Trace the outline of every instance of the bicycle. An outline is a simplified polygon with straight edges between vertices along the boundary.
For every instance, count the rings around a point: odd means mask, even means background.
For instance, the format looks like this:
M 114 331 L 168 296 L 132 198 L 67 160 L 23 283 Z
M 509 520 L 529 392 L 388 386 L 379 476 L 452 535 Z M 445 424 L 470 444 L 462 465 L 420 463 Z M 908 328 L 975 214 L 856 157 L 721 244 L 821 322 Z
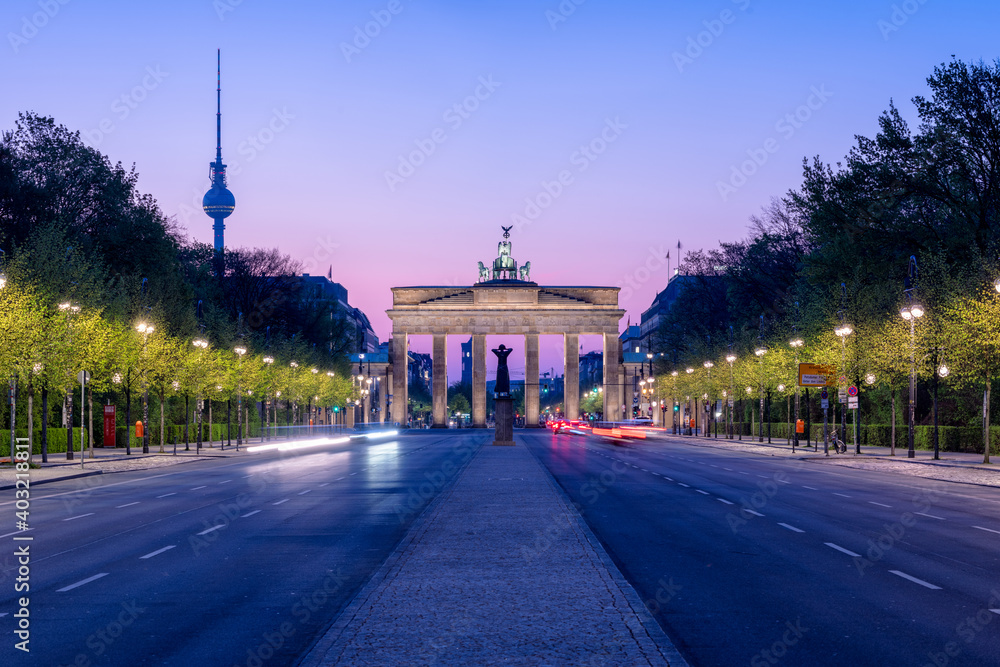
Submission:
M 830 438 L 832 446 L 834 453 L 845 454 L 847 450 L 847 445 L 844 441 L 837 439 L 837 428 L 832 428 L 830 434 Z

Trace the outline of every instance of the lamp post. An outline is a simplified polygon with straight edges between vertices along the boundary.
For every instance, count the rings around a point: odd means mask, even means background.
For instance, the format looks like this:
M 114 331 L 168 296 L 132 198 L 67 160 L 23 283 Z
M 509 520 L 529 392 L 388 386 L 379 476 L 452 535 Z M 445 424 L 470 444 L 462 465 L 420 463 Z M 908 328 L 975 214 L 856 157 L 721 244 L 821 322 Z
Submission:
M 690 425 L 690 416 L 689 418 L 688 425 L 693 430 L 691 434 L 693 438 L 696 434 L 697 424 L 697 397 L 695 400 L 695 404 L 693 409 L 691 409 L 690 402 L 690 396 L 686 399 L 689 403 L 688 407 L 690 413 L 694 418 L 694 425 Z M 694 374 L 694 369 L 689 367 L 684 370 L 689 375 Z
M 799 444 L 798 428 L 798 424 L 800 413 L 800 393 L 798 377 L 798 371 L 800 363 L 800 348 L 804 346 L 804 341 L 800 338 L 794 338 L 788 343 L 795 351 L 795 371 L 796 375 L 795 390 L 794 413 L 794 422 L 792 444 L 793 453 Z
M 671 407 L 673 432 L 676 436 L 678 433 L 678 418 L 679 406 L 677 403 L 677 394 L 676 381 L 679 373 L 675 370 L 671 372 L 673 387 L 671 398 Z
M 67 411 L 66 409 L 67 421 L 67 441 L 66 460 L 73 460 L 74 457 L 72 443 L 73 439 L 72 436 L 73 394 L 72 389 L 67 392 L 66 399 Z M 70 347 L 72 347 L 71 317 L 80 312 L 80 307 L 72 304 L 71 302 L 65 302 L 58 305 L 58 309 L 66 314 L 67 332 L 67 337 Z M 12 427 L 12 433 L 15 431 Z
M 759 442 L 763 442 L 764 436 L 763 421 L 764 423 L 764 405 L 765 397 L 763 363 L 763 357 L 767 352 L 767 348 L 760 344 L 755 350 L 755 355 L 760 359 L 760 386 L 759 411 L 760 419 L 758 427 Z
M 270 435 L 267 429 L 270 427 L 271 407 L 271 401 L 267 401 L 267 396 L 265 395 L 264 400 L 265 420 L 264 439 L 270 439 Z M 262 359 L 263 363 L 268 367 L 268 379 L 271 380 L 272 378 L 270 370 L 275 360 L 271 355 L 265 355 Z M 275 400 L 275 411 L 276 409 L 276 397 Z
M 904 285 L 904 294 L 907 299 L 907 305 L 901 309 L 901 315 L 910 325 L 911 369 L 910 367 L 909 401 L 908 412 L 909 416 L 908 435 L 908 458 L 915 458 L 914 445 L 915 423 L 916 381 L 915 352 L 915 322 L 924 315 L 924 309 L 916 300 L 916 295 L 918 272 L 915 256 L 911 256 L 909 261 L 908 272 Z
M 713 362 L 706 360 L 702 365 L 707 369 L 708 391 L 705 396 L 707 402 L 711 400 L 712 385 L 711 382 L 711 370 L 714 366 Z M 706 425 L 707 431 L 707 437 L 711 437 L 712 426 L 715 421 L 714 408 L 709 408 L 709 420 Z M 717 439 L 717 428 L 716 426 L 715 436 Z
M 143 416 L 142 420 L 143 428 L 143 437 L 142 446 L 144 454 L 149 452 L 148 412 L 149 414 L 148 397 L 148 383 L 147 370 L 144 363 L 143 370 Z M 146 357 L 148 336 L 154 332 L 154 326 L 141 321 L 135 329 L 143 335 L 143 356 Z
M 197 433 L 196 438 L 196 455 L 200 455 L 200 449 L 202 441 L 203 400 L 201 390 L 201 384 L 199 383 L 196 399 L 196 405 L 197 415 L 195 421 L 195 425 Z M 192 345 L 202 352 L 209 347 L 208 341 L 202 338 L 192 340 Z M 211 433 L 210 435 L 210 445 L 211 443 Z
M 733 431 L 734 422 L 733 417 L 733 409 L 735 401 L 733 370 L 733 365 L 737 358 L 730 349 L 730 353 L 725 358 L 730 367 L 730 386 L 727 398 L 727 429 L 728 439 L 733 439 L 734 436 Z
M 292 400 L 292 396 L 289 396 L 286 400 L 286 408 L 291 407 L 291 412 L 289 416 L 287 408 L 286 410 L 286 416 L 288 423 L 288 437 L 291 438 L 294 430 L 293 426 L 297 420 L 297 403 Z M 300 365 L 294 360 L 289 363 L 289 367 L 291 368 L 292 381 L 293 383 L 297 373 L 296 370 Z
M 242 442 L 243 427 L 242 414 L 242 400 L 241 375 L 242 357 L 247 353 L 247 348 L 240 344 L 233 348 L 238 357 L 237 382 L 237 452 Z

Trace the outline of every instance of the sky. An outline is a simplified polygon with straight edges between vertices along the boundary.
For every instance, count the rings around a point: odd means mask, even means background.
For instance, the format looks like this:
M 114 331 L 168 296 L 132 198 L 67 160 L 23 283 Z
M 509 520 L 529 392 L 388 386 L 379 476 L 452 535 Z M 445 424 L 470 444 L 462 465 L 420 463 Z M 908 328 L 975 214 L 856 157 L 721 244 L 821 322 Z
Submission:
M 513 258 L 531 262 L 533 280 L 545 285 L 618 285 L 627 321 L 637 322 L 676 266 L 678 241 L 686 252 L 745 237 L 750 216 L 800 183 L 803 157 L 835 162 L 847 155 L 857 135 L 874 136 L 879 115 L 894 99 L 906 119 L 915 119 L 911 97 L 926 93 L 926 77 L 942 62 L 998 59 L 999 3 L 965 0 L 796 2 L 751 0 L 656 2 L 649 0 L 347 0 L 343 1 L 187 0 L 154 3 L 105 0 L 5 0 L 0 8 L 0 130 L 13 128 L 18 112 L 29 110 L 54 117 L 113 160 L 137 167 L 140 191 L 151 193 L 192 239 L 212 243 L 212 221 L 200 210 L 215 146 L 216 48 L 222 48 L 223 155 L 237 209 L 227 221 L 226 247 L 278 247 L 314 274 L 327 274 L 348 288 L 351 303 L 367 312 L 381 341 L 389 337 L 392 286 L 472 284 L 479 261 L 492 261 L 503 226 L 512 225 Z M 560 341 L 543 341 L 543 367 L 559 357 Z M 449 361 L 457 366 L 457 340 L 449 343 Z

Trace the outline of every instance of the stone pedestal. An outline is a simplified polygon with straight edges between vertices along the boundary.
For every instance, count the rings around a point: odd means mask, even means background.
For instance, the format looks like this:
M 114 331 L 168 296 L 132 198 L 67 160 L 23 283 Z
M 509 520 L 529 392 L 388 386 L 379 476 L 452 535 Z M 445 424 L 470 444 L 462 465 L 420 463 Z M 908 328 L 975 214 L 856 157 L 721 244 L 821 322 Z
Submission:
M 494 400 L 495 416 L 495 439 L 492 444 L 495 446 L 514 446 L 513 433 L 514 414 L 513 413 L 513 400 L 510 398 L 497 398 Z

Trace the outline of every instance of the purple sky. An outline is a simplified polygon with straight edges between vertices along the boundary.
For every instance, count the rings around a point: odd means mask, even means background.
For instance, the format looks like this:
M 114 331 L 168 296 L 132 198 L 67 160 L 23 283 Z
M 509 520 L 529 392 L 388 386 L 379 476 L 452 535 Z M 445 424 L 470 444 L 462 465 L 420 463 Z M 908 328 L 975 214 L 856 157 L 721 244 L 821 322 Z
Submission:
M 670 275 L 658 261 L 681 240 L 687 251 L 743 237 L 750 214 L 799 183 L 804 155 L 837 161 L 850 149 L 855 134 L 874 135 L 878 115 L 893 97 L 907 118 L 914 118 L 910 97 L 926 91 L 925 80 L 935 65 L 951 58 L 995 60 L 1000 9 L 995 2 L 925 0 L 809 3 L 748 0 L 674 3 L 632 0 L 454 1 L 415 0 L 281 3 L 256 0 L 181 0 L 165 3 L 6 0 L 0 9 L 5 44 L 0 49 L 0 127 L 12 128 L 17 112 L 28 109 L 53 116 L 116 161 L 138 164 L 141 185 L 198 240 L 212 242 L 211 221 L 200 209 L 215 141 L 215 48 L 223 48 L 223 152 L 237 204 L 226 230 L 227 246 L 276 246 L 306 263 L 308 273 L 332 273 L 386 339 L 392 285 L 462 285 L 476 280 L 476 262 L 494 258 L 501 228 L 540 197 L 547 208 L 512 234 L 515 259 L 532 262 L 532 278 L 543 284 L 620 285 L 623 305 L 634 323 Z M 719 188 L 754 153 L 762 165 L 724 197 Z M 562 172 L 561 192 L 546 202 L 546 182 L 553 193 Z M 400 170 L 401 159 L 420 166 Z M 375 37 L 357 38 L 367 28 Z

